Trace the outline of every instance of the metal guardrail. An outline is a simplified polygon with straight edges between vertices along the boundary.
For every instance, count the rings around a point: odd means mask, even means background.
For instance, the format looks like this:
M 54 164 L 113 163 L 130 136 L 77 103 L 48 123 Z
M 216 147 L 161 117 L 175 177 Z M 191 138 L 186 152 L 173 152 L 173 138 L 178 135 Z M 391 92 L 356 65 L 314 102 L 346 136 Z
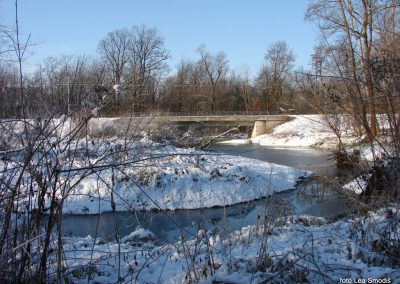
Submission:
M 138 117 L 169 117 L 176 116 L 174 117 L 181 116 L 201 116 L 199 117 L 205 116 L 203 117 L 210 116 L 243 116 L 250 115 L 248 116 L 263 115 L 277 115 L 288 114 L 288 113 L 281 111 L 219 111 L 215 112 L 140 112 L 130 113 L 129 116 Z

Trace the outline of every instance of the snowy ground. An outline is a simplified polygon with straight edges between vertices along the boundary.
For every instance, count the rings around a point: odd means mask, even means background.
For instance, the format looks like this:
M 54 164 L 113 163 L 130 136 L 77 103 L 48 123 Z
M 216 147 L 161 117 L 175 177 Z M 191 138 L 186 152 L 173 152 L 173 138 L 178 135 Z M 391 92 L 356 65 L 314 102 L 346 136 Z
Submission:
M 333 126 L 341 136 L 342 143 L 350 149 L 355 145 L 361 142 L 360 137 L 357 137 L 351 127 L 351 122 L 349 117 L 324 117 L 320 115 L 292 115 L 292 120 L 276 127 L 271 133 L 252 138 L 250 142 L 266 146 L 291 147 L 315 147 L 330 150 L 336 150 L 339 142 L 338 138 L 332 129 Z M 372 147 L 368 146 L 361 148 L 361 157 L 369 161 L 373 160 L 374 156 L 380 156 L 385 153 L 384 149 L 376 143 Z M 377 116 L 380 130 L 384 132 L 389 126 L 387 119 L 383 116 Z M 386 145 L 385 137 L 381 136 L 381 144 Z M 232 141 L 233 144 L 239 141 Z
M 318 147 L 330 149 L 336 147 L 338 140 L 326 121 L 321 115 L 302 115 L 300 116 L 292 116 L 292 120 L 274 128 L 273 132 L 269 134 L 259 136 L 251 139 L 253 143 L 255 143 L 266 146 L 307 147 Z M 348 123 L 344 121 L 342 126 L 339 130 L 345 141 L 350 143 L 356 141 L 354 134 L 350 131 L 346 124 Z
M 187 283 L 191 282 L 210 283 L 260 283 L 274 280 L 278 283 L 297 283 L 301 282 L 320 283 L 400 283 L 400 270 L 384 267 L 389 263 L 399 261 L 395 251 L 400 243 L 400 231 L 398 227 L 391 227 L 399 221 L 399 208 L 393 207 L 389 209 L 382 209 L 363 218 L 345 220 L 329 223 L 324 219 L 305 216 L 281 218 L 275 225 L 264 226 L 261 220 L 259 225 L 247 227 L 228 235 L 200 230 L 193 240 L 183 241 L 160 247 L 154 247 L 151 242 L 152 236 L 151 232 L 141 229 L 119 242 L 104 243 L 102 240 L 90 238 L 64 238 L 64 267 L 70 272 L 75 283 L 115 283 L 119 278 L 122 282 L 145 283 Z M 382 231 L 387 232 L 387 239 L 380 239 Z M 351 279 L 352 282 L 338 282 L 342 279 Z M 381 282 L 367 282 L 369 279 L 375 279 Z
M 81 180 L 77 186 L 65 199 L 63 209 L 65 213 L 76 214 L 93 214 L 112 210 L 111 201 L 111 192 L 114 193 L 115 211 L 162 209 L 191 209 L 230 205 L 260 198 L 278 192 L 293 189 L 300 178 L 308 176 L 312 173 L 285 166 L 238 157 L 219 155 L 188 149 L 181 149 L 166 145 L 157 144 L 146 139 L 143 139 L 132 144 L 129 151 L 115 163 L 121 163 L 125 166 L 114 169 L 106 169 L 97 174 L 93 174 Z M 134 155 L 140 151 L 141 158 L 135 162 L 124 157 Z
M 38 145 L 39 149 L 33 158 L 31 168 L 40 169 L 40 174 L 47 178 L 59 200 L 63 199 L 63 214 L 96 214 L 109 211 L 146 210 L 167 210 L 204 208 L 231 205 L 261 198 L 279 192 L 294 189 L 299 179 L 312 175 L 312 173 L 290 167 L 244 158 L 194 150 L 177 148 L 167 144 L 156 143 L 146 138 L 131 140 L 113 138 L 99 139 L 84 137 L 65 143 L 62 137 L 68 136 L 68 127 L 59 127 L 57 136 L 49 137 L 44 144 Z M 5 178 L 14 176 L 11 183 L 16 181 L 24 153 L 16 151 L 11 153 L 2 153 L 8 157 L 0 160 L 0 174 Z M 41 188 L 37 182 L 33 182 L 29 195 L 26 191 L 26 203 L 32 199 L 36 205 L 36 199 Z M 39 171 L 27 171 L 23 176 L 28 184 L 32 176 L 39 175 Z M 59 166 L 60 177 L 57 181 L 51 180 L 55 165 Z M 51 201 L 51 194 L 48 194 L 47 204 L 49 208 Z M 26 204 L 19 202 L 23 208 Z
M 377 281 L 371 283 L 399 283 L 400 278 L 398 253 L 400 245 L 399 213 L 398 204 L 389 209 L 382 209 L 363 218 L 356 218 L 330 223 L 321 218 L 302 216 L 284 218 L 272 225 L 261 215 L 254 225 L 228 234 L 222 229 L 210 232 L 200 228 L 194 238 L 158 247 L 152 243 L 153 233 L 139 228 L 119 241 L 111 242 L 93 238 L 63 237 L 63 271 L 67 272 L 73 283 L 113 283 L 117 282 L 158 283 L 187 283 L 192 282 L 215 283 L 260 283 L 274 280 L 278 282 L 347 283 L 368 283 L 368 278 Z M 188 149 L 179 149 L 166 144 L 157 144 L 145 138 L 137 141 L 111 140 L 99 140 L 87 138 L 75 143 L 68 151 L 62 152 L 62 145 L 54 150 L 54 157 L 63 164 L 58 195 L 64 199 L 63 213 L 90 214 L 114 210 L 198 208 L 227 205 L 255 199 L 281 191 L 293 189 L 300 178 L 312 174 L 297 169 L 250 159 L 219 155 Z M 293 120 L 278 127 L 272 133 L 253 139 L 253 143 L 265 145 L 306 147 L 315 146 L 332 147 L 336 143 L 334 134 L 330 131 L 319 116 L 296 116 Z M 2 175 L 16 163 L 10 162 L 7 167 L 0 165 Z M 343 129 L 348 141 L 357 141 L 352 134 Z M 79 174 L 86 167 L 93 167 L 94 170 Z M 49 269 L 54 271 L 55 261 L 49 263 Z M 78 181 L 76 186 L 68 188 Z
M 292 120 L 276 127 L 271 133 L 259 136 L 254 138 L 241 141 L 232 140 L 225 143 L 239 144 L 249 142 L 259 144 L 264 146 L 283 147 L 315 147 L 333 151 L 337 150 L 339 140 L 330 126 L 336 125 L 336 128 L 341 137 L 342 142 L 349 152 L 356 150 L 360 151 L 360 158 L 366 161 L 374 161 L 377 157 L 380 158 L 390 154 L 387 152 L 389 147 L 382 148 L 382 145 L 386 145 L 385 141 L 362 146 L 360 143 L 360 138 L 355 135 L 354 131 L 351 130 L 350 123 L 346 117 L 324 117 L 320 115 L 292 115 Z M 345 185 L 343 188 L 360 195 L 365 190 L 366 186 L 367 175 L 363 175 Z M 389 127 L 388 123 L 384 116 L 378 116 L 378 120 L 381 130 L 385 130 Z
M 142 283 L 187 283 L 191 282 L 212 283 L 255 283 L 273 281 L 285 283 L 292 282 L 331 283 L 399 283 L 400 277 L 398 268 L 399 226 L 399 208 L 394 207 L 371 213 L 366 217 L 338 221 L 330 223 L 323 219 L 304 216 L 283 218 L 273 225 L 266 226 L 262 217 L 252 226 L 227 234 L 220 230 L 211 232 L 200 229 L 193 239 L 158 247 L 152 244 L 152 233 L 141 228 L 119 242 L 105 243 L 91 238 L 65 238 L 65 266 L 70 268 L 75 282 L 114 282 L 118 280 Z M 144 176 L 142 184 L 145 192 L 165 208 L 191 208 L 227 204 L 255 198 L 292 187 L 298 178 L 305 173 L 294 169 L 247 159 L 224 156 L 212 156 L 190 150 L 185 150 L 160 162 L 164 169 L 151 168 Z M 255 138 L 251 141 L 262 145 L 335 148 L 337 142 L 334 135 L 318 116 L 297 116 L 293 120 L 278 127 L 270 134 Z M 344 139 L 350 144 L 358 141 L 352 134 L 343 130 Z M 357 193 L 362 182 L 356 180 L 347 187 Z M 177 190 L 184 184 L 194 185 L 184 194 Z M 151 208 L 151 204 L 140 204 L 136 207 Z M 119 194 L 124 195 L 124 186 L 120 185 Z M 167 147 L 168 151 L 182 151 Z M 132 176 L 138 175 L 133 171 Z

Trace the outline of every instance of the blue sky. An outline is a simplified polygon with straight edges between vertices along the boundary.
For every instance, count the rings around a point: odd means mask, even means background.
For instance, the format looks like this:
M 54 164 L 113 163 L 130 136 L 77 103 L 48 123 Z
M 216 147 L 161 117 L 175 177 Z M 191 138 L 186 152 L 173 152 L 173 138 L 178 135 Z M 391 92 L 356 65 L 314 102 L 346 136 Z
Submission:
M 35 46 L 31 47 L 32 55 L 29 59 L 29 63 L 36 64 L 46 57 L 64 54 L 96 55 L 97 44 L 107 33 L 116 29 L 143 24 L 150 27 L 156 27 L 165 38 L 165 45 L 172 57 L 168 63 L 173 68 L 183 58 L 197 59 L 196 49 L 202 44 L 206 44 L 206 49 L 213 53 L 223 50 L 227 55 L 232 69 L 240 71 L 243 66 L 248 66 L 252 75 L 256 74 L 263 64 L 265 52 L 270 44 L 279 40 L 285 40 L 296 55 L 296 66 L 307 68 L 316 38 L 316 32 L 313 24 L 302 21 L 308 0 L 113 0 L 28 0 L 19 2 L 21 30 L 26 34 L 30 33 Z M 14 22 L 14 0 L 0 0 L 0 25 Z

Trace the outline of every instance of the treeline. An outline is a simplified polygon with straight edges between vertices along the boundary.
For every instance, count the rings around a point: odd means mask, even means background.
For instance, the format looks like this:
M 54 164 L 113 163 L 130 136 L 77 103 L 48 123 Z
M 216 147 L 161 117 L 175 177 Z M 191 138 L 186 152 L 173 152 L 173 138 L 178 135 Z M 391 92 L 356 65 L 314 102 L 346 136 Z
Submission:
M 176 73 L 171 75 L 168 60 L 170 56 L 162 36 L 157 29 L 144 26 L 135 26 L 130 29 L 120 29 L 109 33 L 99 42 L 96 57 L 89 57 L 74 55 L 46 58 L 32 74 L 23 76 L 23 90 L 19 87 L 18 60 L 14 60 L 12 48 L 0 58 L 0 117 L 19 117 L 23 107 L 27 116 L 61 115 L 95 107 L 103 100 L 105 95 L 110 98 L 106 108 L 102 109 L 102 115 L 109 116 L 125 115 L 135 112 L 206 112 L 229 111 L 275 111 L 285 109 L 294 109 L 299 112 L 305 112 L 309 108 L 297 98 L 298 94 L 293 78 L 293 71 L 295 56 L 285 42 L 281 41 L 272 44 L 266 52 L 264 66 L 256 78 L 251 78 L 248 70 L 232 71 L 229 65 L 229 60 L 224 52 L 212 53 L 203 45 L 193 52 L 195 59 L 181 60 L 176 67 Z
M 357 116 L 360 132 L 365 130 L 374 136 L 377 132 L 376 113 L 389 111 L 396 113 L 399 107 L 400 31 L 399 4 L 397 0 L 373 1 L 335 1 L 315 0 L 310 2 L 306 15 L 306 20 L 317 22 L 320 30 L 320 39 L 310 60 L 311 68 L 305 71 L 294 70 L 295 55 L 284 40 L 270 44 L 263 59 L 263 66 L 253 79 L 247 70 L 233 71 L 229 65 L 229 59 L 223 51 L 212 53 L 203 45 L 194 51 L 193 59 L 181 59 L 172 75 L 168 62 L 170 56 L 163 37 L 157 29 L 144 26 L 135 26 L 110 32 L 98 43 L 97 56 L 89 57 L 74 55 L 45 59 L 32 75 L 26 75 L 20 80 L 18 65 L 21 52 L 12 41 L 12 33 L 1 29 L 0 46 L 0 117 L 19 117 L 23 113 L 29 117 L 68 114 L 102 105 L 101 114 L 105 116 L 126 115 L 139 112 L 206 112 L 229 111 L 289 111 L 299 113 L 320 112 L 324 113 L 343 112 Z M 29 44 L 21 46 L 30 50 Z

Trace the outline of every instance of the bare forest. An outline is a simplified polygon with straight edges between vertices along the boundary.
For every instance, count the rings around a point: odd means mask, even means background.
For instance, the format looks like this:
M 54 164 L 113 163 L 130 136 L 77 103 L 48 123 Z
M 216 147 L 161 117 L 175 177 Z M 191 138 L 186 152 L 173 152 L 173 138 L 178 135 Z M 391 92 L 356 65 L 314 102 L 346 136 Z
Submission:
M 262 61 L 262 68 L 253 75 L 246 69 L 234 70 L 225 51 L 210 52 L 206 42 L 194 50 L 191 58 L 181 59 L 175 67 L 170 65 L 171 56 L 165 38 L 155 26 L 135 25 L 114 30 L 104 35 L 92 56 L 73 54 L 46 58 L 30 72 L 25 69 L 33 42 L 28 31 L 20 32 L 18 8 L 23 2 L 15 0 L 15 23 L 10 26 L 0 24 L 0 283 L 203 283 L 307 283 L 336 283 L 348 278 L 367 278 L 366 269 L 378 278 L 400 279 L 400 230 L 399 226 L 400 150 L 400 4 L 398 0 L 310 0 L 303 18 L 319 32 L 308 69 L 295 68 L 296 55 L 285 40 L 268 43 Z M 227 157 L 183 146 L 192 133 L 179 137 L 175 128 L 149 130 L 152 116 L 175 115 L 230 114 L 281 114 L 291 116 L 292 122 L 298 117 L 320 117 L 333 135 L 328 139 L 338 141 L 329 153 L 339 169 L 345 168 L 354 175 L 354 183 L 365 185 L 361 194 L 355 195 L 344 190 L 337 178 L 312 178 L 313 174 L 303 170 L 241 158 Z M 128 211 L 136 220 L 138 211 L 162 212 L 164 221 L 180 229 L 177 242 L 153 243 L 154 234 L 141 228 L 125 237 L 115 230 L 110 241 L 93 236 L 81 239 L 62 235 L 63 215 L 114 213 Z M 294 216 L 274 222 L 274 218 L 290 211 L 275 194 L 307 182 L 318 184 L 299 193 L 319 196 L 321 184 L 345 201 L 348 211 L 332 220 L 315 217 Z M 168 210 L 209 208 L 219 206 L 225 217 L 212 230 L 200 223 L 194 232 L 181 227 L 169 214 Z M 256 215 L 255 225 L 228 231 L 225 206 L 263 199 L 263 216 Z M 363 161 L 360 153 L 365 148 L 372 149 L 372 159 Z M 298 244 L 283 248 L 281 234 Z M 199 144 L 208 146 L 211 142 L 201 137 Z M 171 137 L 180 141 L 179 146 L 168 141 Z M 106 124 L 114 119 L 119 128 Z M 301 135 L 311 137 L 315 129 Z M 290 134 L 281 138 L 287 141 L 293 138 Z M 353 135 L 351 144 L 347 139 L 348 132 Z M 89 125 L 96 117 L 98 124 Z M 201 201 L 194 199 L 203 194 Z

